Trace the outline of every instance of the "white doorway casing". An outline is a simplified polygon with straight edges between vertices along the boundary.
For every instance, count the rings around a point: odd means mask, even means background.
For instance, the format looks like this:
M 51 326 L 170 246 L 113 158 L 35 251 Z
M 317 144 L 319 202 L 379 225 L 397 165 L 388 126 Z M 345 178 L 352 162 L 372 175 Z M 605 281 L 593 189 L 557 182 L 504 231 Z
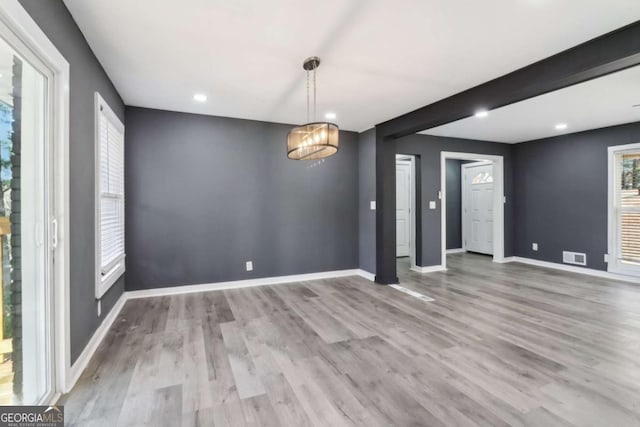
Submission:
M 473 161 L 485 161 L 493 163 L 493 177 L 494 181 L 493 192 L 493 228 L 492 232 L 493 248 L 493 262 L 504 263 L 504 205 L 506 201 L 504 194 L 504 160 L 503 156 L 472 153 L 456 152 L 449 152 L 443 151 L 441 154 L 441 221 L 441 270 L 446 269 L 446 257 L 447 255 L 446 244 L 446 159 Z
M 406 256 L 410 256 L 410 264 L 412 269 L 416 268 L 416 223 L 415 219 L 416 205 L 416 163 L 414 155 L 397 154 L 396 159 L 396 257 Z M 400 240 L 399 238 L 400 231 L 405 234 Z
M 490 255 L 493 255 L 493 194 L 494 190 L 493 163 L 485 162 L 461 164 L 462 228 L 463 250 Z
M 406 257 L 410 255 L 410 245 L 411 213 L 410 202 L 411 198 L 410 193 L 411 167 L 410 161 L 402 160 L 396 160 L 396 257 Z

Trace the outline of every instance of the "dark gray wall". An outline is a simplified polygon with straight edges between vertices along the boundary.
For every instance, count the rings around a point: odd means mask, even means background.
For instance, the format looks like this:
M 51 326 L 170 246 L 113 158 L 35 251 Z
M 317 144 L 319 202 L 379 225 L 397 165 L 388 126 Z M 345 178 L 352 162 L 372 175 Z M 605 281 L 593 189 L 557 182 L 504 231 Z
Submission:
M 376 220 L 375 211 L 370 209 L 370 202 L 376 200 L 375 177 L 375 127 L 363 133 L 359 134 L 359 241 L 359 268 L 375 275 L 375 271 L 376 256 L 375 252 L 376 246 Z
M 358 268 L 358 134 L 342 131 L 339 152 L 321 163 L 289 160 L 286 156 L 285 143 L 289 125 L 127 107 L 125 166 L 127 199 L 126 218 L 127 290 L 143 289 Z M 252 272 L 245 272 L 245 263 L 249 259 L 255 264 Z
M 465 161 L 449 159 L 446 162 L 446 191 L 447 195 L 446 200 L 446 234 L 446 249 L 455 249 L 462 248 L 462 219 L 461 180 L 461 166 Z
M 514 145 L 514 176 L 516 187 L 515 221 L 518 225 L 516 232 L 516 255 L 546 261 L 562 263 L 562 250 L 587 253 L 587 268 L 606 270 L 604 255 L 607 251 L 608 179 L 607 147 L 640 142 L 640 122 L 635 123 L 527 142 Z M 537 252 L 530 249 L 533 242 L 540 246 Z
M 95 279 L 94 256 L 95 241 L 94 196 L 94 92 L 98 91 L 119 117 L 124 121 L 124 105 L 119 95 L 93 53 L 69 12 L 60 0 L 19 0 L 23 6 L 70 64 L 70 119 L 69 142 L 70 164 L 70 245 L 71 361 L 75 361 L 95 331 L 124 290 L 124 278 L 120 279 L 102 298 L 102 316 L 98 318 L 94 288 Z
M 505 179 L 505 193 L 507 200 L 505 207 L 505 257 L 512 256 L 514 252 L 514 205 L 513 201 L 514 189 L 514 183 L 512 171 L 513 158 L 511 145 L 489 142 L 416 134 L 398 139 L 396 143 L 396 152 L 403 154 L 412 154 L 420 157 L 421 168 L 421 176 L 420 180 L 422 201 L 420 205 L 422 230 L 421 255 L 417 260 L 418 266 L 426 266 L 439 265 L 441 261 L 441 204 L 437 194 L 440 189 L 440 152 L 447 151 L 499 155 L 504 157 Z M 429 201 L 437 201 L 437 209 L 433 210 L 428 209 Z

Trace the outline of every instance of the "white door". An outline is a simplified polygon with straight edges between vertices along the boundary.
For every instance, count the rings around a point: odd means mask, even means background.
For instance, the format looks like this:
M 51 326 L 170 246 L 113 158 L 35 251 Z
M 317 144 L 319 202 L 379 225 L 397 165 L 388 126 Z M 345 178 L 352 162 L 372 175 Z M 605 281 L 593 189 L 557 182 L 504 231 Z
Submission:
M 411 199 L 410 195 L 411 185 L 411 161 L 397 160 L 396 165 L 396 238 L 397 241 L 396 252 L 396 257 L 405 257 L 410 255 L 410 232 L 411 228 L 410 215 L 410 209 Z
M 17 404 L 36 404 L 49 401 L 53 391 L 53 346 L 52 235 L 57 227 L 49 227 L 52 214 L 52 150 L 50 146 L 51 100 L 51 89 L 45 67 L 32 58 L 24 56 L 5 41 L 0 34 L 0 149 L 0 265 L 0 405 Z
M 462 187 L 463 210 L 462 214 L 463 230 L 463 245 L 466 250 L 486 254 L 493 254 L 493 193 L 494 189 L 493 164 L 482 162 L 462 165 L 463 182 Z

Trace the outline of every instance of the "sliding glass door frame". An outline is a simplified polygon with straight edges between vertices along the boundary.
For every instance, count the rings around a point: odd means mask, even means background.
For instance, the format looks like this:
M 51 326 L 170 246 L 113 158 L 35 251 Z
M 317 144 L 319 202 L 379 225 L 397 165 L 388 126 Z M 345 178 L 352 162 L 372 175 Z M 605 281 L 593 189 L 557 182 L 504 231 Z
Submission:
M 46 199 L 49 215 L 47 229 L 47 238 L 50 251 L 48 273 L 50 287 L 47 291 L 50 325 L 49 343 L 51 356 L 49 378 L 51 386 L 49 393 L 38 402 L 30 403 L 47 404 L 57 400 L 59 394 L 67 392 L 72 387 L 74 377 L 70 361 L 69 270 L 69 159 L 69 65 L 66 60 L 17 0 L 3 0 L 0 4 L 0 37 L 7 43 L 23 58 L 46 77 L 46 125 L 47 159 L 48 169 Z
M 618 210 L 620 210 L 618 205 L 620 201 L 618 196 L 621 176 L 618 161 L 619 156 L 629 153 L 636 153 L 640 152 L 640 143 L 624 145 L 608 147 L 608 271 L 612 273 L 628 276 L 640 277 L 640 264 L 636 265 L 633 263 L 621 261 L 621 241 Z

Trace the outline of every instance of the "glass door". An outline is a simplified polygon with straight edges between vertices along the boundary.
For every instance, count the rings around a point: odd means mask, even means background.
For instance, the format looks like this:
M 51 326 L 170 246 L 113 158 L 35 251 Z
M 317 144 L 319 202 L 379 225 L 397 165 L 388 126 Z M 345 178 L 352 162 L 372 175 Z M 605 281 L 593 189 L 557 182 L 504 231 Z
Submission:
M 635 150 L 619 151 L 613 157 L 614 178 L 613 201 L 614 229 L 613 231 L 614 242 L 614 259 L 610 260 L 610 269 L 621 274 L 640 275 L 640 148 Z
M 48 133 L 47 77 L 6 42 L 0 38 L 0 257 L 2 268 L 0 275 L 1 304 L 0 309 L 0 404 L 34 404 L 43 402 L 51 396 L 53 384 L 53 362 L 52 339 L 53 335 L 51 265 L 52 254 L 50 249 L 48 219 L 50 215 L 49 189 L 51 168 L 49 161 Z

